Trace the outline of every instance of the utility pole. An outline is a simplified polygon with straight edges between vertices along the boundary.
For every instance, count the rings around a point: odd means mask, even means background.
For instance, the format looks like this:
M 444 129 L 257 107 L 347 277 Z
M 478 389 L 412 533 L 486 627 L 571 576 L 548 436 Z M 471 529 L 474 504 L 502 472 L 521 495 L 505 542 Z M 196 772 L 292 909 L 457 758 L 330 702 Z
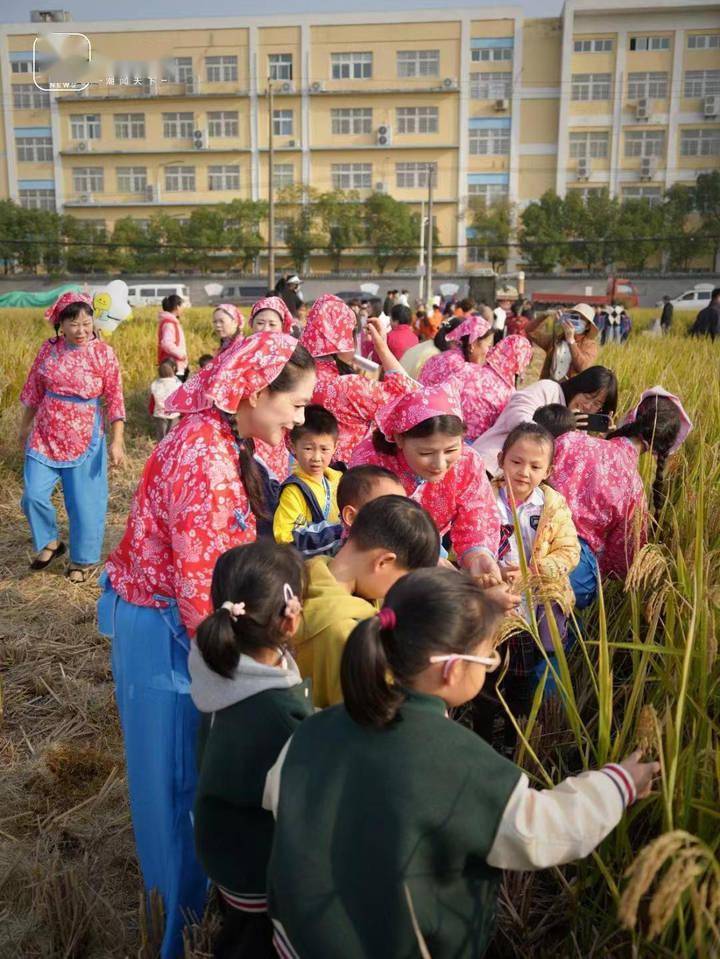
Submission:
M 426 275 L 426 288 L 425 292 L 428 305 L 432 305 L 433 291 L 433 222 L 433 196 L 434 164 L 428 163 L 428 205 L 427 228 L 427 252 Z
M 424 282 L 425 278 L 424 274 L 425 262 L 425 232 L 426 228 L 425 209 L 425 201 L 421 200 L 421 218 L 420 241 L 420 246 L 418 266 L 419 285 L 418 290 L 418 298 L 421 303 L 425 303 L 424 296 Z
M 274 235 L 275 218 L 274 197 L 274 180 L 273 176 L 274 158 L 274 141 L 273 118 L 274 92 L 271 80 L 268 76 L 268 202 L 269 206 L 268 223 L 268 290 L 274 290 L 275 260 Z

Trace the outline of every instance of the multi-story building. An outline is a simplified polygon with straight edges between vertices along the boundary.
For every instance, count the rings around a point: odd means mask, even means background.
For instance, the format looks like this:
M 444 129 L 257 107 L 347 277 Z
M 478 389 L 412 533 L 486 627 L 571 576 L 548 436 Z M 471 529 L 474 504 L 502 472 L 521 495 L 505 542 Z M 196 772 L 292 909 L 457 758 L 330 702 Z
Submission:
M 239 198 L 262 199 L 268 195 L 269 83 L 273 84 L 273 177 L 276 190 L 292 183 L 327 190 L 385 191 L 419 209 L 434 173 L 434 213 L 447 264 L 463 268 L 473 247 L 466 242 L 471 198 L 506 198 L 520 208 L 552 187 L 559 193 L 608 189 L 613 196 L 659 198 L 673 182 L 690 183 L 701 172 L 720 167 L 720 7 L 705 0 L 567 0 L 561 18 L 526 18 L 518 7 L 240 18 L 5 25 L 0 31 L 0 86 L 5 106 L 0 136 L 0 194 L 26 205 L 61 210 L 108 230 L 123 216 L 145 221 L 159 208 L 183 220 L 198 206 Z M 37 34 L 73 30 L 92 41 L 94 80 L 81 92 L 43 92 L 33 83 L 32 50 Z

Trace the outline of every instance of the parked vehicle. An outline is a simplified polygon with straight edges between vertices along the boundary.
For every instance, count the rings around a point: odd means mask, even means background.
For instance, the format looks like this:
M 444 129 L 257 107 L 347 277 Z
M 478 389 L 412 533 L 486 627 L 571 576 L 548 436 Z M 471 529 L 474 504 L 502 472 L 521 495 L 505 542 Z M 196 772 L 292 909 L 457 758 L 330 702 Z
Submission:
M 610 276 L 608 280 L 605 294 L 587 293 L 588 289 L 593 290 L 581 281 L 562 291 L 542 292 L 534 292 L 529 295 L 534 307 L 551 307 L 572 306 L 580 302 L 587 303 L 592 306 L 618 304 L 628 308 L 636 307 L 640 304 L 638 291 L 633 282 L 625 278 Z
M 223 302 L 238 303 L 253 303 L 267 295 L 267 286 L 263 284 L 252 284 L 230 283 L 223 286 L 222 291 L 219 295 L 211 296 L 208 301 L 212 305 L 216 305 Z
M 182 296 L 187 307 L 191 306 L 188 287 L 183 284 L 166 283 L 156 284 L 151 281 L 146 284 L 136 284 L 128 285 L 128 302 L 133 307 L 161 305 L 162 300 L 173 293 Z
M 698 312 L 709 305 L 712 291 L 715 287 L 711 284 L 697 284 L 693 289 L 685 291 L 676 297 L 670 300 L 675 310 Z M 664 305 L 662 300 L 655 305 L 661 307 Z

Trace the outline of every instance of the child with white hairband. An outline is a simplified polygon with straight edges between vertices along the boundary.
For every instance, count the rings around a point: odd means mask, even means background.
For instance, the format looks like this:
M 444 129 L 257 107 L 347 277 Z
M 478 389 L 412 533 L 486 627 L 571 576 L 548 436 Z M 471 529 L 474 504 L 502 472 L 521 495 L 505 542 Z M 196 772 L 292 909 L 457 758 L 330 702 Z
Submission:
M 265 778 L 292 732 L 312 711 L 309 680 L 303 681 L 287 646 L 296 632 L 302 611 L 300 600 L 306 584 L 303 560 L 294 548 L 263 539 L 229 550 L 216 561 L 210 592 L 215 611 L 200 624 L 189 657 L 192 699 L 202 715 L 198 747 L 199 777 L 194 808 L 195 841 L 198 859 L 217 888 L 223 914 L 223 923 L 213 955 L 262 959 L 274 956 L 271 925 L 267 916 L 266 875 L 274 828 L 272 815 L 261 808 Z

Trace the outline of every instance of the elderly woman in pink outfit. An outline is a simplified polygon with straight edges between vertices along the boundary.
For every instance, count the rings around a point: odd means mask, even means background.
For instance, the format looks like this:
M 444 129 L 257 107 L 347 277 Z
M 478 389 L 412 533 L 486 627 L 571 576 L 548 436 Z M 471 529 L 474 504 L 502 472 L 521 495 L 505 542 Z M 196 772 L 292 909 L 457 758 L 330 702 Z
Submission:
M 420 382 L 426 386 L 435 386 L 448 381 L 451 376 L 462 373 L 466 365 L 475 366 L 484 363 L 488 353 L 493 344 L 493 336 L 491 316 L 485 316 L 478 314 L 471 314 L 447 334 L 441 329 L 434 339 L 437 346 L 439 341 L 452 346 L 427 360 L 420 373 Z
M 222 303 L 217 306 L 213 312 L 212 321 L 213 331 L 218 335 L 220 342 L 218 352 L 224 351 L 237 337 L 243 338 L 244 316 L 235 305 L 228 303 Z

